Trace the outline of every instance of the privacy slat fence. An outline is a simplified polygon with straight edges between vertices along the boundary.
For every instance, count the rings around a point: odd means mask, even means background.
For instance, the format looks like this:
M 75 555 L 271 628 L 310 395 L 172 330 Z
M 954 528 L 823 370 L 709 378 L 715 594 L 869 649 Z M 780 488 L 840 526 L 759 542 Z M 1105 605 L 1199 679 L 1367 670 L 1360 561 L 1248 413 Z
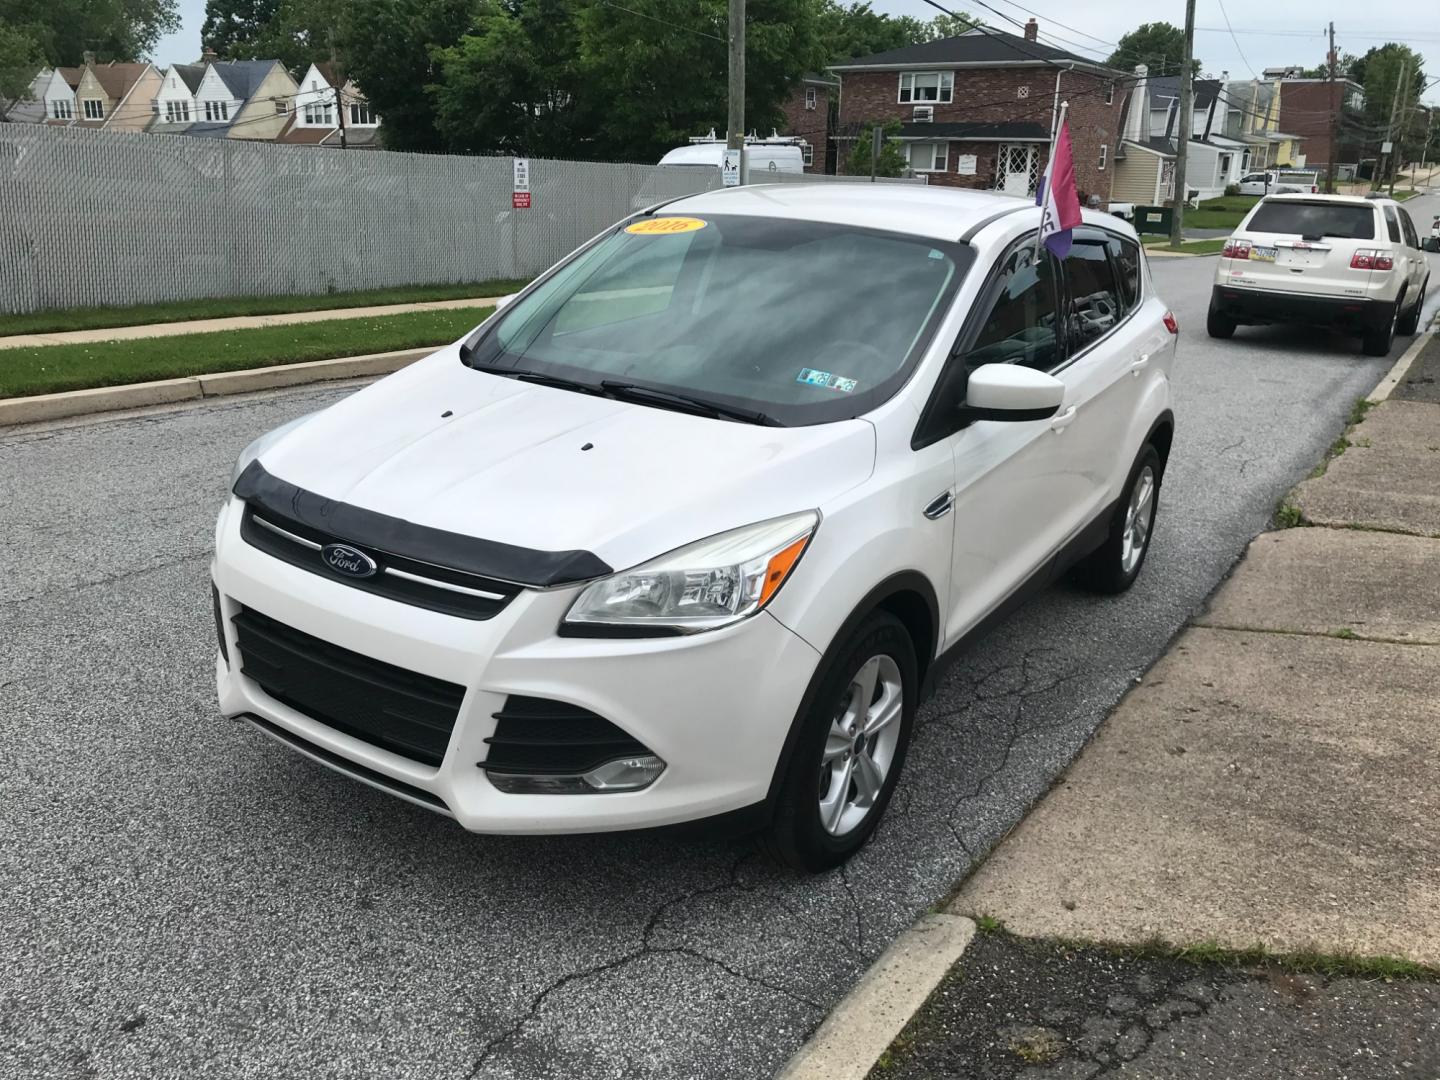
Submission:
M 512 158 L 331 150 L 312 147 L 0 124 L 0 312 L 20 313 L 49 308 L 160 303 L 191 298 L 315 293 L 535 275 L 609 225 L 640 207 L 719 186 L 718 169 L 545 160 L 530 161 L 531 208 L 512 210 Z M 766 180 L 795 181 L 818 178 L 769 174 Z

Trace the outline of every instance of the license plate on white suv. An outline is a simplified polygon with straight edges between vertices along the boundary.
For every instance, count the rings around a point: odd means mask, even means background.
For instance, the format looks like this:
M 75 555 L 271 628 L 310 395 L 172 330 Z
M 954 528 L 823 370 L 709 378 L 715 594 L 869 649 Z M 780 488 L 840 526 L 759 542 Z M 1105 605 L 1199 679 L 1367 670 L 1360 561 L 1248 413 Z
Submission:
M 1250 259 L 1256 261 L 1275 262 L 1277 259 L 1278 249 L 1275 247 L 1253 246 L 1250 255 Z

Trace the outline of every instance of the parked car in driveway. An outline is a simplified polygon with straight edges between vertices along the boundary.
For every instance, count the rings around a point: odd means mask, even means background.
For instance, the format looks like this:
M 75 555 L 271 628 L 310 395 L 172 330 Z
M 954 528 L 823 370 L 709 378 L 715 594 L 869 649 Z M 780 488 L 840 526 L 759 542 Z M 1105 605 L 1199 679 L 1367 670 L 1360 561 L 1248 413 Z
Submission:
M 1405 208 L 1393 200 L 1331 195 L 1278 195 L 1259 201 L 1225 244 L 1217 267 L 1207 322 L 1208 333 L 1215 338 L 1231 338 L 1237 326 L 1293 322 L 1326 325 L 1360 335 L 1367 355 L 1387 355 L 1396 335 L 1415 334 L 1429 283 L 1429 268 L 1414 224 Z
M 873 833 L 902 772 L 917 706 L 968 644 L 1024 598 L 1067 570 L 1099 593 L 1121 593 L 1137 579 L 1149 549 L 1173 428 L 1169 375 L 1178 328 L 1155 289 L 1134 231 L 1108 214 L 1087 211 L 1063 262 L 1035 243 L 1040 209 L 1007 197 L 935 187 L 783 185 L 734 188 L 675 200 L 622 221 L 558 264 L 459 343 L 256 441 L 241 454 L 219 522 L 213 568 L 220 709 L 330 768 L 488 833 L 548 833 L 632 829 L 714 818 L 760 830 L 777 856 L 811 871 L 839 864 Z

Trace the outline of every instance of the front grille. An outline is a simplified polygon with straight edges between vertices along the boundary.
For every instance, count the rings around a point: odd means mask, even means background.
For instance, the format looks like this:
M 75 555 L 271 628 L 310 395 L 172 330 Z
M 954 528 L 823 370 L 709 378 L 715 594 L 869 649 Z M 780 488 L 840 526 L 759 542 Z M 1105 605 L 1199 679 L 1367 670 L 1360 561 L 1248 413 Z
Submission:
M 521 589 L 513 584 L 408 559 L 365 546 L 350 544 L 365 552 L 378 565 L 374 576 L 363 578 L 342 575 L 331 570 L 320 557 L 325 544 L 350 542 L 346 538 L 329 534 L 270 510 L 256 508 L 247 503 L 242 519 L 241 536 L 247 543 L 292 565 L 352 587 L 426 609 L 473 620 L 489 619 L 505 607 Z
M 489 771 L 500 773 L 578 775 L 615 758 L 651 754 L 649 749 L 610 722 L 590 711 L 562 702 L 511 694 L 501 710 L 493 715 L 497 722 L 494 734 L 485 740 L 489 747 L 485 761 L 477 764 Z
M 272 698 L 350 736 L 429 766 L 441 764 L 465 691 L 462 686 L 403 669 L 323 641 L 247 608 L 234 617 L 242 672 Z

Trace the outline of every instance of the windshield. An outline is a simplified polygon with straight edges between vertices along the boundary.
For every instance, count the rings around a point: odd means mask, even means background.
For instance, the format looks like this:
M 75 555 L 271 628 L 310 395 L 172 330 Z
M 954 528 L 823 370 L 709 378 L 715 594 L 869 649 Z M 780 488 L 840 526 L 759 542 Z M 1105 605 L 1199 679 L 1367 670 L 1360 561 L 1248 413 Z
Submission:
M 617 229 L 580 254 L 482 328 L 467 359 L 472 367 L 574 380 L 592 388 L 626 383 L 746 409 L 785 425 L 818 423 L 859 415 L 894 394 L 920 356 L 974 255 L 967 246 L 828 223 L 720 215 L 643 217 Z
M 1370 205 L 1294 201 L 1286 200 L 1260 203 L 1244 231 L 1313 236 L 1325 236 L 1349 239 L 1370 239 L 1374 237 L 1374 208 Z

